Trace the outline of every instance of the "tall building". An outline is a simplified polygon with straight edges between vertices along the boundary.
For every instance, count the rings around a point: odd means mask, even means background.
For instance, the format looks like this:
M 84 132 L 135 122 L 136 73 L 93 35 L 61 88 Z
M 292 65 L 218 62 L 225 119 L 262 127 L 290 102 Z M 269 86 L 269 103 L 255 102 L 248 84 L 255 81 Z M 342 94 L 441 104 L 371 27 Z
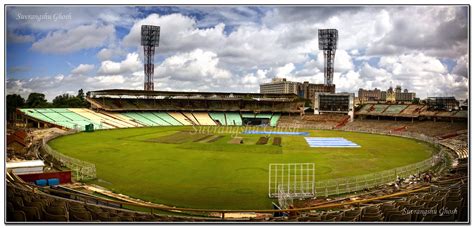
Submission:
M 391 87 L 386 91 L 382 91 L 376 88 L 372 90 L 367 90 L 360 88 L 358 92 L 358 99 L 360 103 L 364 103 L 372 101 L 377 102 L 393 102 L 391 103 L 400 102 L 411 102 L 415 99 L 416 95 L 416 93 L 410 92 L 406 89 L 402 90 L 401 86 L 396 86 L 395 90 Z
M 327 84 L 316 84 L 310 83 L 306 81 L 302 83 L 299 83 L 298 88 L 299 96 L 303 98 L 308 99 L 312 101 L 314 100 L 315 93 L 327 93 L 334 94 L 335 92 L 335 84 L 325 85 Z
M 358 97 L 360 102 L 373 101 L 377 101 L 382 100 L 382 91 L 376 88 L 373 90 L 367 90 L 360 88 L 358 92 Z
M 298 94 L 298 83 L 296 82 L 287 81 L 286 78 L 273 78 L 271 82 L 269 83 L 260 84 L 260 93 L 275 94 L 291 93 Z
M 316 92 L 321 93 L 335 93 L 335 84 L 325 85 L 327 84 L 314 84 L 307 81 L 303 82 L 304 83 L 287 81 L 286 78 L 273 78 L 271 82 L 268 83 L 260 84 L 260 93 L 276 94 L 289 93 L 293 93 L 303 98 L 308 99 L 312 102 L 314 101 L 314 97 Z

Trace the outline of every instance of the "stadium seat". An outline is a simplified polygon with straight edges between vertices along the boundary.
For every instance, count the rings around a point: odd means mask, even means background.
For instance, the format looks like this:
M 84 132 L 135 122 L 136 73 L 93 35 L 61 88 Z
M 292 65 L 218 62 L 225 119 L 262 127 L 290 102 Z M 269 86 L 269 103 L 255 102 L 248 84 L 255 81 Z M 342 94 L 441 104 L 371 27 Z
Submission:
M 270 122 L 270 126 L 275 127 L 276 127 L 281 116 L 281 114 L 280 113 L 276 113 L 272 115 Z
M 400 214 L 393 214 L 392 216 L 391 214 L 388 220 L 389 221 L 411 221 L 411 215 L 409 214 L 404 214 L 406 215 Z
M 194 123 L 193 121 L 189 119 L 181 113 L 177 112 L 168 112 L 169 115 L 173 118 L 178 121 L 183 125 L 193 125 Z
M 226 115 L 227 125 L 232 125 L 241 126 L 242 124 L 242 119 L 239 113 L 230 112 L 226 112 L 225 115 Z
M 49 212 L 44 212 L 44 217 L 43 221 L 68 221 L 68 219 L 65 214 L 60 215 L 56 215 L 48 213 Z
M 210 115 L 210 116 L 214 121 L 218 121 L 220 124 L 221 125 L 227 125 L 226 118 L 225 119 L 225 115 L 224 113 L 220 113 L 212 112 L 208 114 Z
M 80 211 L 82 212 L 76 211 L 72 211 L 70 214 L 70 221 L 92 221 L 92 216 L 90 212 L 86 211 Z
M 192 114 L 200 124 L 201 125 L 216 125 L 216 124 L 212 118 L 210 117 L 208 113 L 204 112 L 193 112 Z
M 12 221 L 19 221 L 17 222 L 23 221 L 27 221 L 27 218 L 25 212 L 21 210 L 15 210 L 13 213 L 12 217 Z

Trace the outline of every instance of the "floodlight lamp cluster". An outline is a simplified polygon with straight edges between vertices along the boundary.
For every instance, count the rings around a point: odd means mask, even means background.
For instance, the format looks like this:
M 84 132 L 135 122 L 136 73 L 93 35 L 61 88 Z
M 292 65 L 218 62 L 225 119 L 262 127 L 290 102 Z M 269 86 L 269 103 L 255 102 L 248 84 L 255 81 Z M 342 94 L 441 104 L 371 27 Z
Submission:
M 319 29 L 318 31 L 319 49 L 322 50 L 335 50 L 337 49 L 338 31 L 337 29 Z
M 334 64 L 335 54 L 337 47 L 338 33 L 338 29 L 319 29 L 318 32 L 319 50 L 322 50 L 324 55 L 324 85 L 333 85 Z

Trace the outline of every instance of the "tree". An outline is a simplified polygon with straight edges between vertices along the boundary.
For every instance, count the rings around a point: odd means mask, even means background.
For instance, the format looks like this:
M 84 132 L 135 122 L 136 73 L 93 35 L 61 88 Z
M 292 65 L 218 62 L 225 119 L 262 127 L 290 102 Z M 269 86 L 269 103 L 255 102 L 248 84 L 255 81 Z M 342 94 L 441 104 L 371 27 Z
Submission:
M 45 98 L 45 95 L 41 93 L 30 93 L 27 99 L 26 103 L 26 107 L 31 108 L 44 108 L 50 106 Z
M 25 99 L 19 95 L 17 94 L 10 94 L 9 96 L 8 94 L 6 98 L 7 102 L 7 120 L 11 121 L 12 119 L 13 121 L 14 113 L 15 113 L 17 108 L 21 108 L 25 106 Z
M 80 100 L 84 100 L 84 94 L 83 89 L 80 89 L 78 92 L 77 96 Z
M 57 95 L 53 100 L 53 107 L 60 108 L 77 108 L 84 107 L 84 104 L 82 100 L 76 96 L 74 96 L 67 94 Z
M 83 89 L 80 89 L 78 92 L 77 96 L 80 100 L 82 104 L 81 103 L 81 107 L 89 107 L 90 105 L 86 100 L 85 98 Z M 85 95 L 89 96 L 90 94 L 90 92 L 86 92 L 88 93 Z
M 77 96 L 75 96 L 68 94 L 64 94 L 56 96 L 53 100 L 52 106 L 58 108 L 77 108 L 86 107 L 89 105 L 83 97 L 83 93 L 80 89 L 79 92 Z M 82 94 L 82 100 L 81 97 L 81 92 Z

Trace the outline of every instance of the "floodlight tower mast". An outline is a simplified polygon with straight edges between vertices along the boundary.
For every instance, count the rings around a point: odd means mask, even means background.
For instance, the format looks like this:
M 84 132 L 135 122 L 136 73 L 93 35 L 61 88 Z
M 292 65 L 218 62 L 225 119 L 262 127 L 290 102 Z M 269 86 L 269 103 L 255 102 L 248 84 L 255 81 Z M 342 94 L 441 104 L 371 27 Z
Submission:
M 334 64 L 335 54 L 337 47 L 338 33 L 338 29 L 319 29 L 318 32 L 319 46 L 319 50 L 323 50 L 324 56 L 324 85 L 333 85 Z
M 141 44 L 144 49 L 144 72 L 145 76 L 144 83 L 144 90 L 149 91 L 153 91 L 154 89 L 153 74 L 154 76 L 154 61 L 155 47 L 159 47 L 160 28 L 159 26 L 147 25 L 141 25 Z

